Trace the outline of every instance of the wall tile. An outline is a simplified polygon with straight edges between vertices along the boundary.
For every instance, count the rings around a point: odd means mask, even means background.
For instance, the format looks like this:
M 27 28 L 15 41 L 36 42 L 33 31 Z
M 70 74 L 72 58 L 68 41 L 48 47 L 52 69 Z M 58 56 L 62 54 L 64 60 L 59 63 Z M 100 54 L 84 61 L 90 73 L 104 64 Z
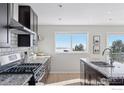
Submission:
M 23 56 L 25 51 L 28 51 L 30 54 L 30 51 L 34 51 L 33 48 L 25 47 L 18 47 L 17 44 L 17 31 L 16 33 L 12 32 L 11 33 L 11 48 L 0 48 L 0 56 L 6 55 L 14 53 L 21 53 L 22 58 Z

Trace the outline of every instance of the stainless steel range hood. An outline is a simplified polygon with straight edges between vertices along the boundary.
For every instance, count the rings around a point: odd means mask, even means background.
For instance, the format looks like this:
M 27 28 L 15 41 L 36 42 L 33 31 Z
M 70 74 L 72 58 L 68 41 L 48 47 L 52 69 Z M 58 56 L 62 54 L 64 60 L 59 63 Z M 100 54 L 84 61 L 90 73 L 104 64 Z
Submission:
M 20 23 L 13 19 L 12 20 L 11 18 L 10 23 L 8 26 L 9 29 L 16 29 L 20 31 L 22 31 L 26 33 L 33 34 L 35 35 L 35 32 L 32 31 L 26 27 L 20 24 Z
M 14 16 L 13 12 L 14 14 L 12 4 L 8 3 L 10 4 L 6 3 L 0 3 L 0 48 L 10 48 L 11 46 L 11 32 L 14 31 L 18 34 L 21 34 L 19 33 L 24 34 L 30 34 L 32 36 L 36 36 L 36 33 L 27 28 L 14 19 L 13 14 Z M 17 13 L 16 11 L 15 13 Z M 14 29 L 16 30 L 13 30 Z

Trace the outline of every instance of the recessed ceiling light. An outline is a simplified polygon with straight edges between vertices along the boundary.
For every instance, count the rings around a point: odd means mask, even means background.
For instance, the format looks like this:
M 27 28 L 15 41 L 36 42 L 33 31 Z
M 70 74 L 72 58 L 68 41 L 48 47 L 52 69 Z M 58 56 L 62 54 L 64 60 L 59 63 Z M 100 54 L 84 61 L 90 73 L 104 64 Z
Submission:
M 58 18 L 59 21 L 63 20 L 61 19 L 63 18 Z
M 61 8 L 64 6 L 61 4 L 58 5 L 60 9 Z
M 112 13 L 112 12 L 111 10 L 106 13 L 110 14 Z
M 112 21 L 112 18 L 107 19 L 110 21 Z

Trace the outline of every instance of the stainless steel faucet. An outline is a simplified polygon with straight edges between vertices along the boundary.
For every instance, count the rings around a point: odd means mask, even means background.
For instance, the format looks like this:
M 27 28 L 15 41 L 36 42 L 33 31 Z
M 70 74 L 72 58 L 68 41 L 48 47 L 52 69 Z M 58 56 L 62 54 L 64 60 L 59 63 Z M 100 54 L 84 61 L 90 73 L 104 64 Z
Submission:
M 109 50 L 109 52 L 112 56 L 112 52 L 113 53 L 111 48 L 105 48 L 103 52 L 102 53 L 102 57 L 104 55 L 106 50 Z M 112 59 L 114 58 L 110 57 L 110 65 L 113 65 L 114 60 Z

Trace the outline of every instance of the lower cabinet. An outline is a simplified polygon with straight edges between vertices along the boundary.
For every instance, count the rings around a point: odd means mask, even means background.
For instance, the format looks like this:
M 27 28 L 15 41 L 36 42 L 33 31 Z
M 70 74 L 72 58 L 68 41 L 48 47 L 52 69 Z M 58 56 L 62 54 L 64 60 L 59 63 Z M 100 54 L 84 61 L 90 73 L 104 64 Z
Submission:
M 85 70 L 84 68 L 85 72 L 85 84 L 88 85 L 96 85 L 97 81 L 97 75 L 96 71 L 86 64 L 84 64 Z
M 46 83 L 46 82 L 48 78 L 49 73 L 51 69 L 51 58 L 47 58 L 49 59 L 43 64 L 44 74 L 43 78 L 40 80 L 41 82 Z
M 85 62 L 81 61 L 80 64 L 80 72 L 81 84 L 84 85 L 102 85 L 101 80 L 100 82 L 101 78 L 104 78 L 104 76 L 96 70 L 91 67 L 87 64 Z

